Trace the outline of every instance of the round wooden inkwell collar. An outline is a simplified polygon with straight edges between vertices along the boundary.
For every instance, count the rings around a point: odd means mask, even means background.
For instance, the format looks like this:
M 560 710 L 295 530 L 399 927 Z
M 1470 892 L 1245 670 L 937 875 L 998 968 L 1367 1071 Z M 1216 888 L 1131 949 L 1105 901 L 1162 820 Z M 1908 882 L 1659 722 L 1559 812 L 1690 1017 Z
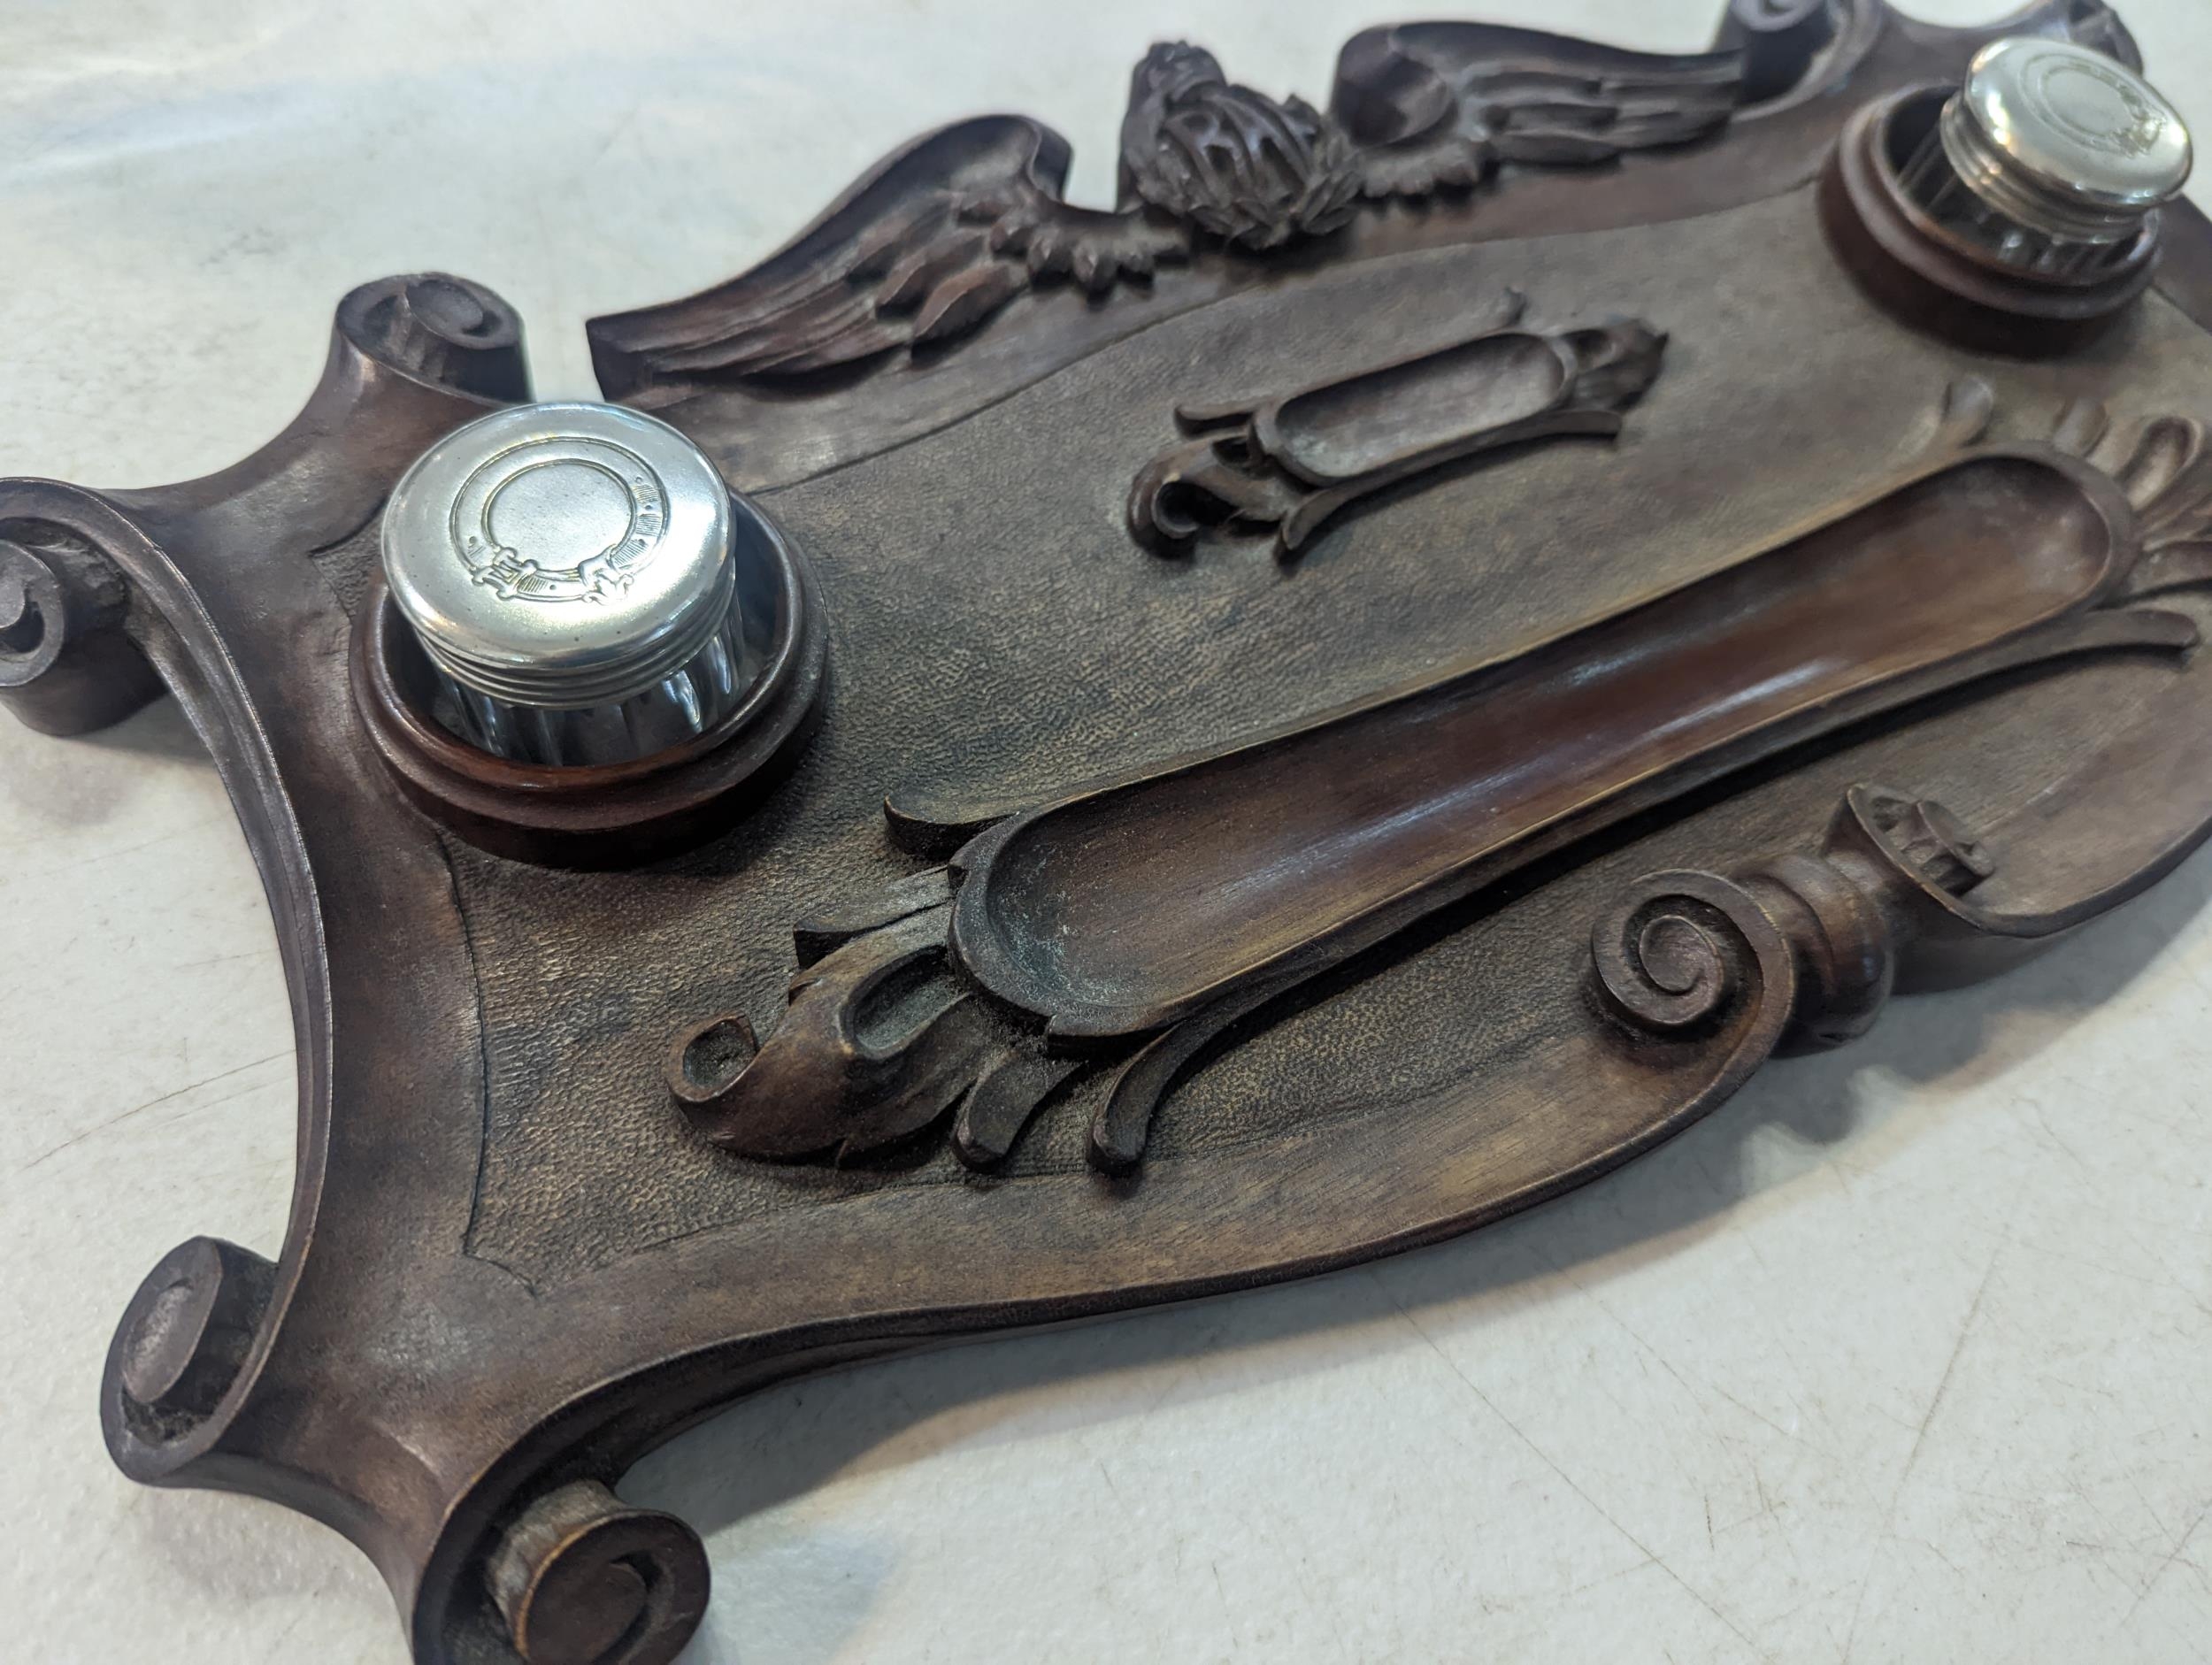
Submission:
M 731 825 L 795 756 L 814 727 L 824 679 L 826 643 L 818 592 L 803 556 L 771 518 L 749 504 L 734 549 L 749 683 L 742 697 L 722 718 L 691 740 L 646 756 L 618 763 L 557 767 L 499 758 L 461 740 L 431 713 L 432 671 L 379 572 L 357 612 L 352 633 L 350 678 L 355 707 L 380 759 L 411 803 L 458 835 L 494 854 L 549 865 L 601 869 L 649 859 L 703 841 Z

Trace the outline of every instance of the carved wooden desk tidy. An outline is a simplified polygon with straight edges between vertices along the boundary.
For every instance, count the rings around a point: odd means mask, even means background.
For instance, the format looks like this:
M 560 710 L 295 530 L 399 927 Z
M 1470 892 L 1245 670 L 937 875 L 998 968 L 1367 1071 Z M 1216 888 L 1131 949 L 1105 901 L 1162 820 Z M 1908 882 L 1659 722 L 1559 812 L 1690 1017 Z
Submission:
M 795 1374 L 940 1340 L 1293 1278 L 1466 1230 L 1601 1174 L 1709 1110 L 1778 1047 L 1856 1037 L 1902 979 L 1981 972 L 2154 883 L 2212 826 L 2212 673 L 2197 650 L 2212 576 L 2212 226 L 2180 201 L 2104 206 L 2029 257 L 1917 170 L 1976 50 L 2002 35 L 2078 42 L 2136 68 L 2126 31 L 2094 0 L 2051 0 L 1993 29 L 1937 31 L 1863 0 L 1745 0 L 1711 54 L 1663 59 L 1474 24 L 1377 29 L 1346 46 L 1327 112 L 1236 87 L 1195 48 L 1156 48 L 1135 73 L 1117 212 L 1061 203 L 1065 142 L 1018 118 L 957 123 L 891 157 L 778 256 L 717 290 L 588 326 L 605 395 L 673 425 L 749 497 L 730 580 L 739 680 L 679 744 L 571 764 L 489 755 L 453 733 L 379 562 L 394 484 L 434 441 L 527 393 L 518 319 L 488 290 L 435 274 L 370 283 L 341 303 L 325 380 L 293 427 L 230 471 L 157 491 L 0 481 L 0 698 L 35 728 L 81 733 L 170 688 L 216 756 L 265 879 L 293 995 L 303 1101 L 296 1208 L 279 1256 L 196 1239 L 154 1269 L 117 1329 L 101 1402 L 111 1451 L 137 1479 L 257 1492 L 332 1524 L 377 1562 L 422 1661 L 667 1661 L 699 1623 L 708 1573 L 696 1534 L 610 1490 L 641 1451 L 735 1395 Z M 2122 79 L 2134 133 L 2157 113 Z

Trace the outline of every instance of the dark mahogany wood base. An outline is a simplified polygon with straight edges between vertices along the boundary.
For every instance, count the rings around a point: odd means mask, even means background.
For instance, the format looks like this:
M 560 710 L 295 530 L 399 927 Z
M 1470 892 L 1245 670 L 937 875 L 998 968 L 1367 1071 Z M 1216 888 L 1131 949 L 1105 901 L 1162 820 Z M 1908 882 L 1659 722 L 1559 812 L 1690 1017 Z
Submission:
M 423 1665 L 668 1661 L 708 1600 L 697 1533 L 611 1490 L 638 1454 L 734 1397 L 796 1374 L 984 1331 L 1097 1316 L 1310 1274 L 1466 1231 L 1607 1172 L 1711 1109 L 1778 1047 L 1859 1037 L 1901 982 L 1988 970 L 2154 883 L 2212 825 L 2211 575 L 2212 226 L 2177 211 L 2147 287 L 2112 302 L 2090 346 L 2014 307 L 2015 350 L 1992 352 L 1924 288 L 1870 291 L 1837 232 L 1874 100 L 1955 76 L 1993 30 L 1938 31 L 1863 0 L 1745 0 L 1713 53 L 1662 59 L 1475 24 L 1372 29 L 1347 45 L 1327 109 L 1241 88 L 1202 50 L 1163 45 L 1141 65 L 1120 145 L 1126 199 L 1110 212 L 1061 201 L 1067 142 L 1018 117 L 958 123 L 895 155 L 763 266 L 704 294 L 589 326 L 606 392 L 684 426 L 789 537 L 760 564 L 757 696 L 716 744 L 614 777 L 492 765 L 430 725 L 380 598 L 377 518 L 392 482 L 428 442 L 527 387 L 513 311 L 467 280 L 427 273 L 365 285 L 340 303 L 326 376 L 296 424 L 231 470 L 156 491 L 0 481 L 0 701 L 37 728 L 77 733 L 170 688 L 216 756 L 266 883 L 294 1001 L 303 1108 L 295 1210 L 274 1254 L 196 1238 L 162 1260 L 122 1317 L 100 1395 L 109 1449 L 134 1478 L 272 1496 L 346 1533 L 384 1573 Z M 2014 25 L 2133 50 L 2105 6 L 2055 0 Z

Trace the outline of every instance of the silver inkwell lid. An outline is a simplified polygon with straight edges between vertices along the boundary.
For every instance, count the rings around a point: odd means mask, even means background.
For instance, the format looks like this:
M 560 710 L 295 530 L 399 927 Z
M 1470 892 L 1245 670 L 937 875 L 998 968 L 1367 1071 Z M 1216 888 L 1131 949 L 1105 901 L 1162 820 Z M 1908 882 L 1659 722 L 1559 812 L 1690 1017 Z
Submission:
M 382 524 L 382 556 L 392 598 L 443 686 L 439 717 L 472 744 L 502 757 L 546 764 L 620 762 L 674 745 L 713 725 L 741 693 L 731 498 L 712 463 L 676 428 L 626 408 L 586 403 L 554 403 L 504 408 L 457 430 L 427 449 L 396 486 Z

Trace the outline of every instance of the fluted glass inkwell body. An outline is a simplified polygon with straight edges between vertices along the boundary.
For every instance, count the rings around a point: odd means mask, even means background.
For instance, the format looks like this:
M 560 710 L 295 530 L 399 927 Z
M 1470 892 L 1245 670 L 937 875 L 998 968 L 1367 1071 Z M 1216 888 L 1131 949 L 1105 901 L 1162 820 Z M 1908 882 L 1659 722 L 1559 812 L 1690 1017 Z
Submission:
M 1964 82 L 1899 173 L 1902 191 L 1939 226 L 2022 273 L 2063 279 L 2088 277 L 2127 260 L 2142 240 L 2155 234 L 2157 210 L 2182 189 L 2193 164 L 2190 136 L 2174 108 L 2136 73 L 2109 57 L 2070 42 L 2021 35 L 1995 42 L 1976 56 Z

